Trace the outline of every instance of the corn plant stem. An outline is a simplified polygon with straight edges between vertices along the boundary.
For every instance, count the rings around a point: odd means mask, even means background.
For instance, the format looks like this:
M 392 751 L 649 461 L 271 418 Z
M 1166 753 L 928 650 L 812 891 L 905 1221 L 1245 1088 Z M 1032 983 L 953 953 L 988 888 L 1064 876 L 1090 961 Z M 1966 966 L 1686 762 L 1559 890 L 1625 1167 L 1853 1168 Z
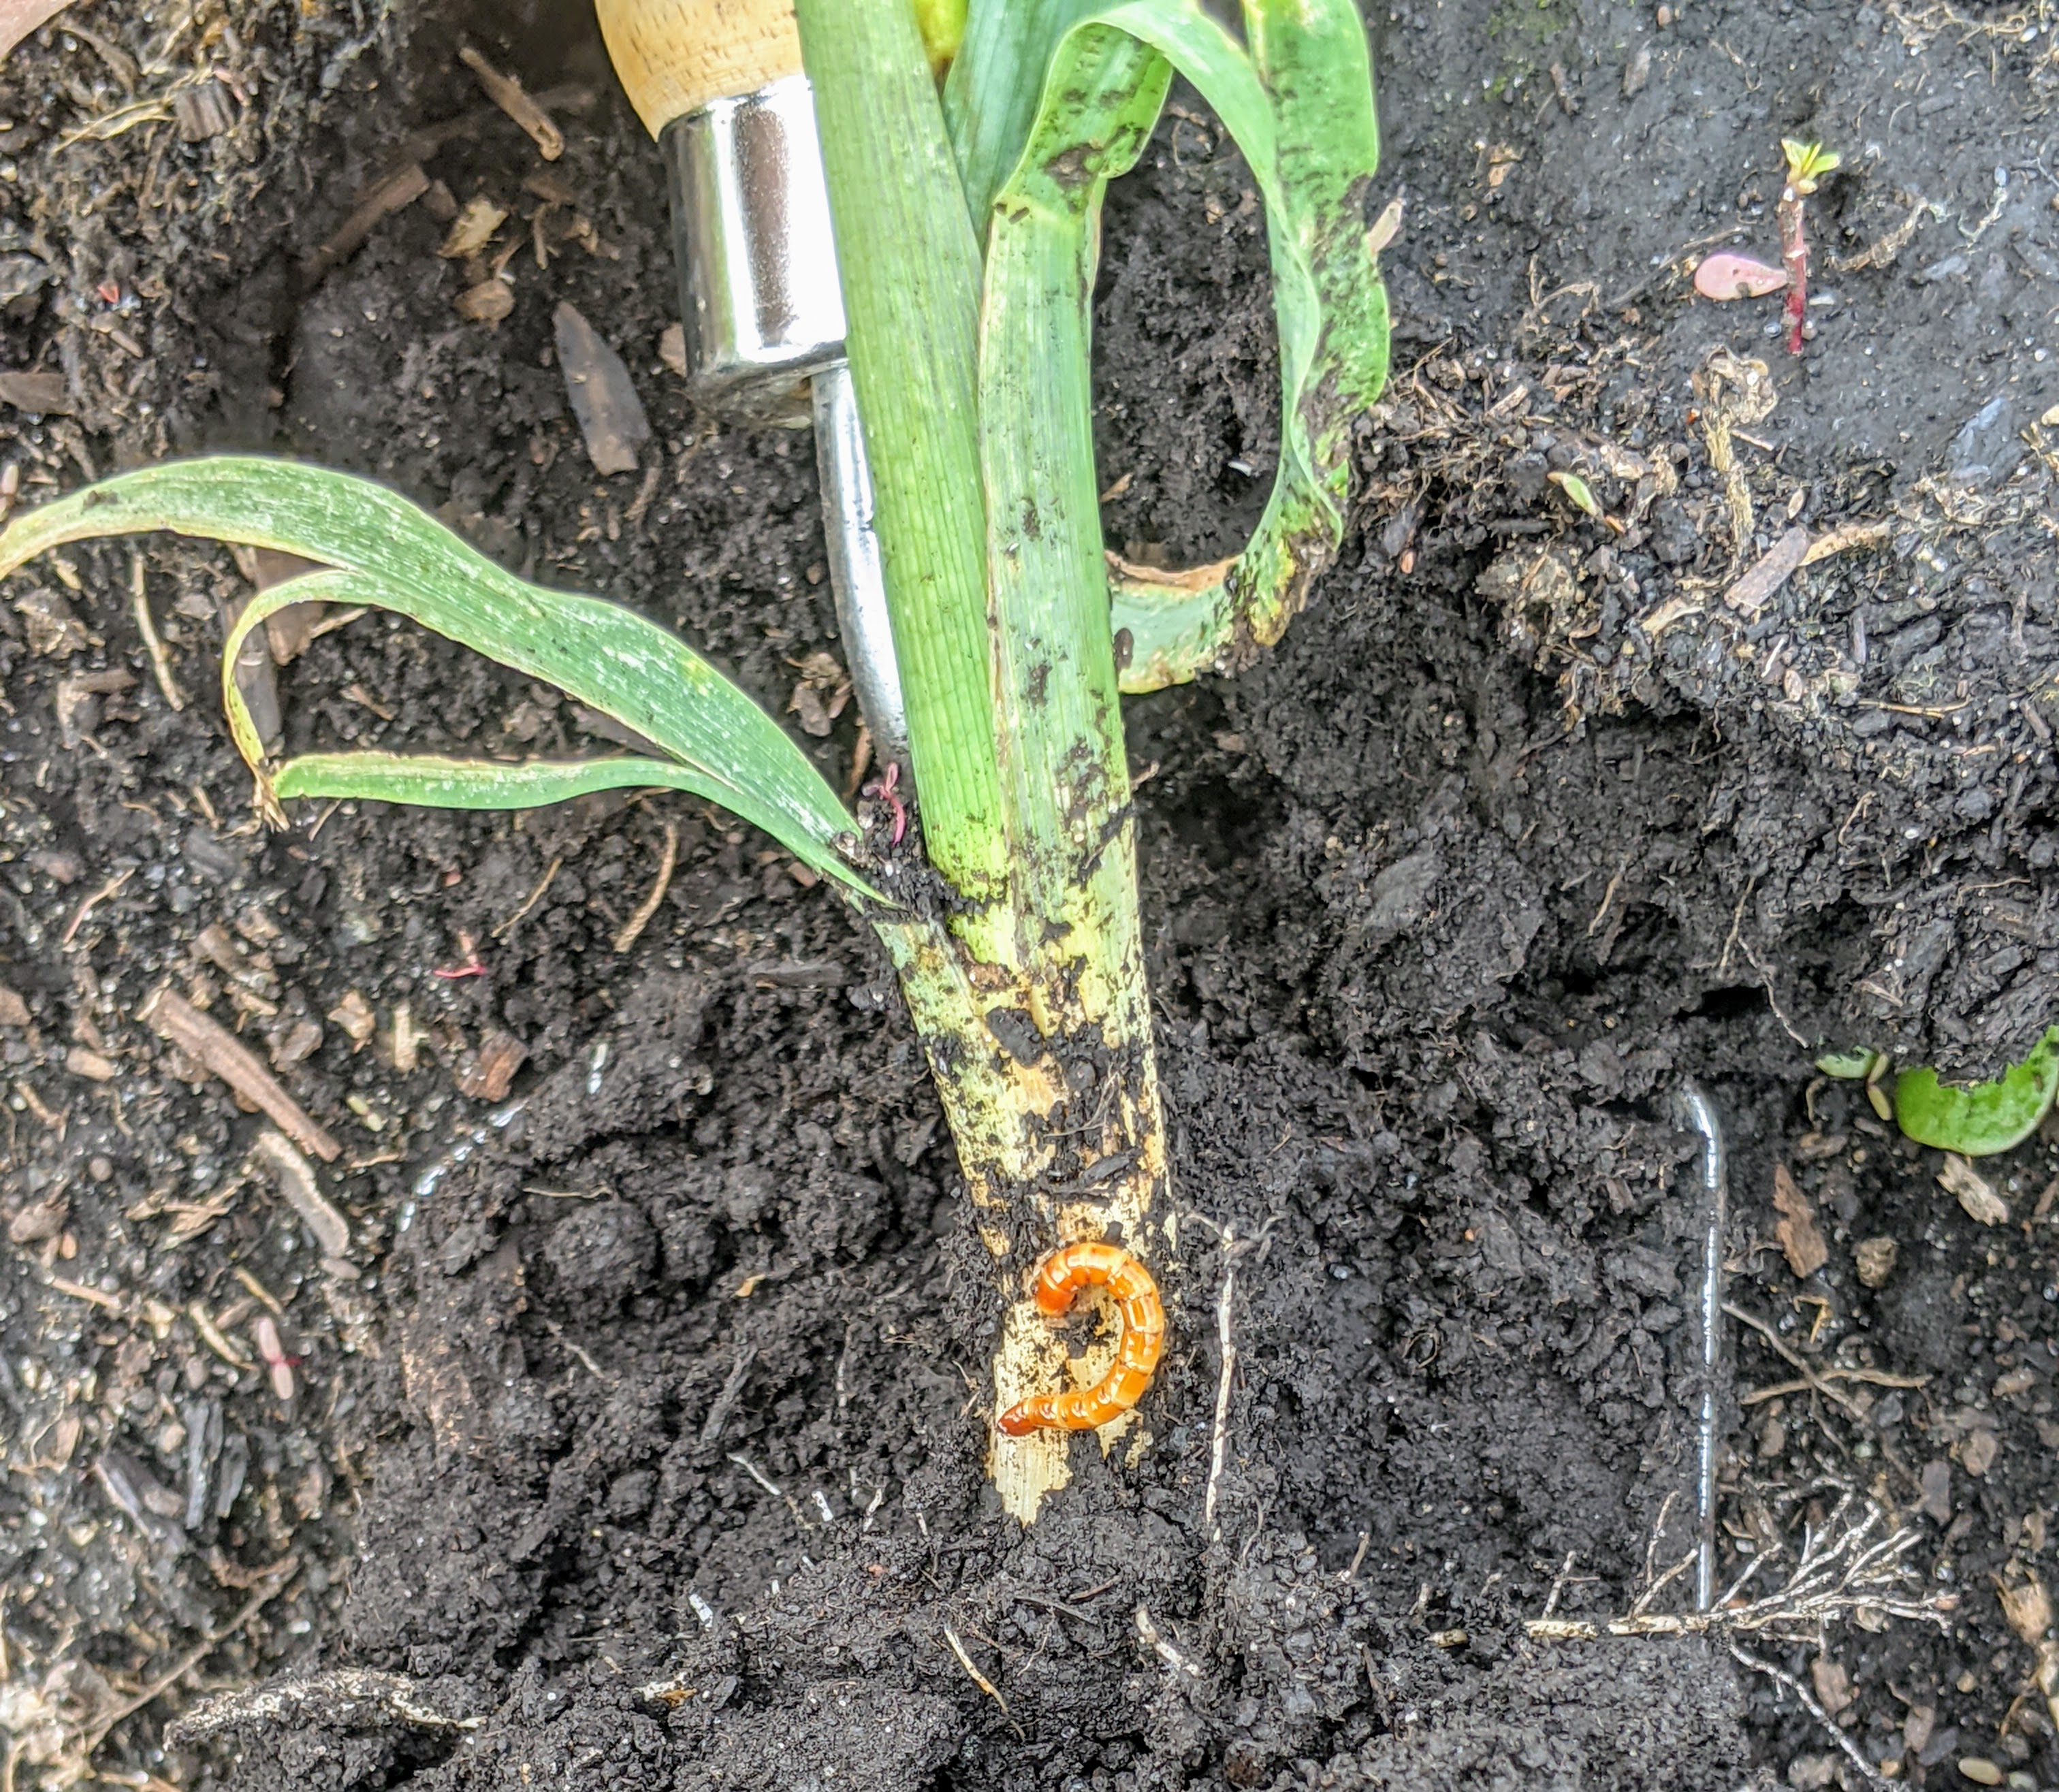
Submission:
M 874 483 L 875 513 L 926 846 L 932 862 L 970 902 L 989 904 L 1007 895 L 1008 862 L 993 731 L 978 440 L 977 330 L 981 259 L 946 136 L 928 57 L 908 0 L 798 0 L 804 64 L 814 90 L 846 313 L 848 352 Z
M 1088 335 L 1095 220 L 1107 169 L 1133 161 L 1157 117 L 1171 70 L 1144 45 L 1122 34 L 1094 30 L 1069 39 L 1057 79 L 1117 98 L 1096 116 L 1072 113 L 1036 141 L 998 205 L 990 229 L 980 360 L 982 463 L 988 499 L 988 576 L 994 624 L 1002 789 L 1020 915 L 1040 938 L 1023 942 L 1023 954 L 1077 966 L 1079 1005 L 1090 1020 L 1106 1013 L 1137 934 L 1129 796 L 1094 468 Z

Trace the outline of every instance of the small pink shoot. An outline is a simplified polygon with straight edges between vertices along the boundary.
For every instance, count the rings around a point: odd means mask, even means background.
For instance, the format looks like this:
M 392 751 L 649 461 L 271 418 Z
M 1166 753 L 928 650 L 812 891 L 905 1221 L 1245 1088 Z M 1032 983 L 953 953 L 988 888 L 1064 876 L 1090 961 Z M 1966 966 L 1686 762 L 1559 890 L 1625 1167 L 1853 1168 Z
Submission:
M 1748 297 L 1762 297 L 1782 290 L 1788 285 L 1787 275 L 1781 269 L 1746 256 L 1727 252 L 1711 255 L 1701 261 L 1695 271 L 1694 282 L 1697 292 L 1707 298 L 1720 302 Z
M 1788 284 L 1785 312 L 1788 329 L 1786 348 L 1791 356 L 1802 353 L 1806 310 L 1808 250 L 1805 235 L 1804 209 L 1806 198 L 1814 193 L 1821 177 L 1839 166 L 1842 157 L 1818 144 L 1782 138 L 1782 145 L 1786 168 L 1786 179 L 1777 209 Z

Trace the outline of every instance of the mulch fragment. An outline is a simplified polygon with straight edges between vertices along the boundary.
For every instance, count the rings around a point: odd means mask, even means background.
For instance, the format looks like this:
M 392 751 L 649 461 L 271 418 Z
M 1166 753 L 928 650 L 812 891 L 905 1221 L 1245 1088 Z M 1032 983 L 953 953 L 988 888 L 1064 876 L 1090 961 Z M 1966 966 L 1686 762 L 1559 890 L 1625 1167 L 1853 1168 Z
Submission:
M 650 440 L 651 426 L 623 360 L 571 303 L 560 303 L 555 313 L 556 344 L 569 397 L 595 469 L 604 476 L 638 470 L 637 449 Z
M 341 1145 L 293 1100 L 258 1060 L 225 1029 L 168 988 L 153 995 L 137 1016 L 196 1062 L 265 1111 L 291 1139 L 326 1162 L 333 1162 L 342 1153 Z

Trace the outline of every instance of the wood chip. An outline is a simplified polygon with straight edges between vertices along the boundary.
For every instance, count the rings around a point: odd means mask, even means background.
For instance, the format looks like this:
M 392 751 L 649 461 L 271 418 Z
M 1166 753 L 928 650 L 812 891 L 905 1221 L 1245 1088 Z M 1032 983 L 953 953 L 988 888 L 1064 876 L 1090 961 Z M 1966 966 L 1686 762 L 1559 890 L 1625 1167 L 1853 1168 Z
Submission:
M 437 252 L 441 259 L 456 260 L 474 254 L 482 250 L 509 216 L 507 211 L 482 194 L 470 200 L 456 217 Z
M 70 415 L 73 408 L 64 377 L 61 373 L 10 372 L 0 374 L 0 400 L 21 411 L 35 414 Z
M 9 1222 L 6 1233 L 10 1242 L 21 1245 L 43 1243 L 62 1234 L 69 1216 L 68 1203 L 61 1199 L 46 1199 L 22 1209 Z
M 529 135 L 546 161 L 556 161 L 564 153 L 564 137 L 546 110 L 527 93 L 517 79 L 499 72 L 473 47 L 467 44 L 459 50 L 459 59 L 472 72 L 487 97 Z
M 1812 542 L 1801 563 L 1806 567 L 1841 552 L 1880 546 L 1890 540 L 1897 525 L 1893 520 L 1851 521 L 1837 525 Z
M 429 181 L 418 161 L 410 161 L 370 187 L 326 241 L 301 261 L 300 273 L 304 289 L 316 286 L 334 268 L 361 246 L 380 221 L 419 199 L 428 189 Z
M 121 1074 L 119 1065 L 103 1054 L 84 1046 L 74 1046 L 66 1053 L 66 1067 L 71 1073 L 98 1081 L 111 1081 Z
M 1891 1276 L 1898 1256 L 1898 1244 L 1892 1236 L 1881 1236 L 1862 1240 L 1854 1247 L 1854 1258 L 1859 1281 L 1867 1288 L 1877 1290 L 1885 1286 Z
M 1774 1171 L 1774 1205 L 1782 1217 L 1776 1225 L 1775 1233 L 1792 1272 L 1798 1278 L 1806 1278 L 1822 1267 L 1828 1256 L 1827 1246 L 1818 1229 L 1811 1205 L 1785 1165 L 1776 1163 Z
M 9 52 L 25 37 L 64 9 L 69 0 L 0 0 L 0 57 Z
M 324 1036 L 321 1024 L 308 1015 L 294 1016 L 268 1033 L 268 1052 L 274 1068 L 283 1070 L 308 1059 L 320 1047 Z
M 1778 591 L 1794 571 L 1804 563 L 1811 540 L 1807 529 L 1798 525 L 1786 531 L 1754 566 L 1746 571 L 1725 595 L 1725 603 L 1748 618 L 1755 616 Z
M 395 1009 L 391 1037 L 391 1057 L 394 1069 L 403 1075 L 412 1073 L 417 1066 L 422 1034 L 415 1021 L 411 1004 L 402 1001 Z
M 372 1041 L 376 1026 L 372 1009 L 360 993 L 352 989 L 326 1016 L 340 1027 L 352 1041 L 353 1055 Z
M 2006 1622 L 2023 1643 L 2034 1648 L 2042 1641 L 2054 1617 L 2051 1601 L 2041 1581 L 2034 1576 L 2021 1586 L 2011 1587 L 1996 1579 L 1998 1599 Z
M 218 82 L 210 81 L 198 86 L 179 89 L 173 96 L 173 114 L 181 140 L 189 144 L 205 141 L 231 130 L 236 121 L 227 89 Z
M 1854 1695 L 1848 1672 L 1840 1663 L 1819 1655 L 1810 1663 L 1810 1674 L 1818 1699 L 1834 1718 L 1852 1704 Z
M 456 301 L 456 309 L 467 321 L 494 326 L 510 315 L 514 309 L 514 296 L 511 285 L 504 280 L 496 277 L 485 280 L 461 293 Z
M 86 631 L 63 594 L 45 587 L 30 591 L 15 600 L 14 607 L 22 619 L 31 652 L 47 657 L 66 658 L 84 650 L 88 645 Z
M 300 1106 L 255 1057 L 227 1030 L 167 987 L 152 995 L 137 1016 L 195 1062 L 253 1102 L 297 1144 L 327 1163 L 341 1155 L 340 1144 Z
M 1947 1153 L 1937 1181 L 1949 1193 L 1954 1195 L 1962 1209 L 1976 1222 L 1986 1226 L 2005 1225 L 2009 1218 L 2008 1206 L 1962 1154 Z
M 1398 195 L 1388 201 L 1368 231 L 1366 245 L 1368 254 L 1376 257 L 1398 237 L 1404 215 L 1405 197 Z
M 279 1133 L 268 1131 L 258 1138 L 253 1156 L 269 1170 L 277 1189 L 314 1236 L 325 1257 L 344 1258 L 349 1248 L 349 1230 L 344 1217 L 321 1193 L 315 1169 L 291 1141 Z
M 1969 1473 L 1976 1476 L 1984 1476 L 1994 1463 L 1999 1452 L 1999 1439 L 1994 1431 L 1983 1428 L 1973 1431 L 1966 1439 L 1959 1454 L 1959 1459 Z
M 508 1096 L 514 1075 L 528 1055 L 527 1045 L 511 1034 L 498 1029 L 486 1033 L 476 1051 L 467 1052 L 460 1061 L 455 1077 L 458 1088 L 468 1097 L 496 1102 Z
M 556 349 L 570 399 L 595 469 L 605 476 L 635 471 L 639 467 L 636 451 L 649 440 L 651 428 L 623 359 L 598 333 L 575 308 L 567 301 L 558 305 L 554 319 Z
M 324 630 L 324 621 L 332 606 L 317 602 L 289 604 L 267 616 L 262 627 L 274 665 L 283 667 L 300 655 Z M 247 560 L 239 557 L 239 566 L 260 592 L 321 569 L 319 563 L 271 548 L 259 547 L 249 549 Z

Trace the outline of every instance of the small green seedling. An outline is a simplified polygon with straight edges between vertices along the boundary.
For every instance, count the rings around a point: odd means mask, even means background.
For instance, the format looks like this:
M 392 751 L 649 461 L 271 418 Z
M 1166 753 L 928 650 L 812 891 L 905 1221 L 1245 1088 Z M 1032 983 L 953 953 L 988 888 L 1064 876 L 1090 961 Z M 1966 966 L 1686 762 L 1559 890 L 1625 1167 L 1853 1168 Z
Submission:
M 1577 474 L 1567 472 L 1552 472 L 1547 476 L 1551 482 L 1557 484 L 1575 506 L 1589 516 L 1599 520 L 1603 520 L 1603 511 L 1585 480 Z
M 1905 1135 L 1922 1143 L 1974 1157 L 2009 1150 L 2029 1136 L 2052 1109 L 2059 1087 L 2059 1025 L 2049 1029 L 2025 1059 L 1994 1081 L 1969 1086 L 1944 1084 L 1930 1068 L 1904 1072 L 1897 1080 L 1894 1093 L 1894 1116 Z
M 1836 1080 L 1856 1081 L 1870 1079 L 1885 1055 L 1866 1048 L 1846 1052 L 1826 1053 L 1815 1060 L 1815 1068 L 1824 1075 Z

